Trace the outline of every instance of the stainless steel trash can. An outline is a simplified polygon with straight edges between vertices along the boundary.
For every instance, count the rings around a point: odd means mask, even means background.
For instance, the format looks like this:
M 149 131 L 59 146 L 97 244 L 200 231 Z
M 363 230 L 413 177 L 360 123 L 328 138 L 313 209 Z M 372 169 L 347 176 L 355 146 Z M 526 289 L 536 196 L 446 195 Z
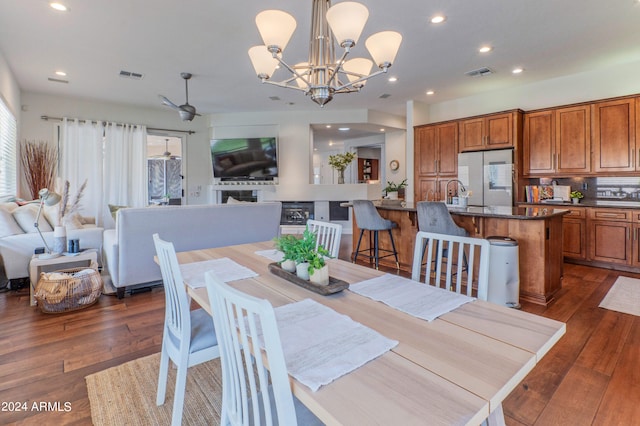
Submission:
M 490 258 L 489 277 L 488 300 L 490 302 L 513 308 L 520 308 L 519 299 L 519 251 L 517 241 L 509 237 L 497 236 L 491 236 L 486 239 L 490 241 Z

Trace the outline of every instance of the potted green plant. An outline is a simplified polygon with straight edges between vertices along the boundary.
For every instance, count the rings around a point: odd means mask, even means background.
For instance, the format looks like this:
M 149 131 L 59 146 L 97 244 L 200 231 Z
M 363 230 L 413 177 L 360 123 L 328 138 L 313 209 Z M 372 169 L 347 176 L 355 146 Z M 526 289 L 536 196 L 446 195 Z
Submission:
M 570 197 L 572 200 L 573 204 L 578 204 L 580 201 L 584 196 L 582 192 L 575 190 L 577 191 L 571 191 L 570 196 Z
M 393 199 L 404 198 L 404 190 L 407 186 L 407 178 L 398 184 L 387 180 L 387 185 L 384 190 L 388 199 Z M 402 194 L 399 193 L 402 192 Z
M 302 238 L 298 240 L 296 255 L 296 274 L 300 278 L 321 284 L 328 284 L 328 267 L 324 258 L 329 256 L 329 252 L 320 244 L 316 249 L 316 234 L 308 229 L 304 230 Z M 326 279 L 321 278 L 326 274 Z
M 299 239 L 294 236 L 295 235 L 283 235 L 274 239 L 275 248 L 280 251 L 284 254 L 282 261 L 280 261 L 280 265 L 283 270 L 290 272 L 296 272 L 296 261 Z
M 344 184 L 344 172 L 348 165 L 356 158 L 356 154 L 352 152 L 344 152 L 346 153 L 331 155 L 329 157 L 329 165 L 333 168 L 338 171 L 338 184 Z

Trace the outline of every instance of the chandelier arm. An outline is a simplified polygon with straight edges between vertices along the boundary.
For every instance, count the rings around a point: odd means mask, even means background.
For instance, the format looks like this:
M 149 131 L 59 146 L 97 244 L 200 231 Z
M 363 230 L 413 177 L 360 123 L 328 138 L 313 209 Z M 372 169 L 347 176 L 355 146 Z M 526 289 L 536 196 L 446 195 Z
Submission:
M 300 91 L 306 92 L 306 89 L 286 84 L 286 82 L 277 82 L 269 80 L 264 79 L 263 81 L 262 79 L 262 83 L 273 85 L 280 87 L 287 88 Z
M 335 79 L 337 81 L 336 77 L 340 72 L 344 72 L 342 67 L 344 63 L 346 58 L 350 52 L 350 48 L 345 48 L 345 49 L 341 57 L 336 63 L 336 67 L 329 80 L 327 83 L 327 86 L 331 87 L 331 85 Z M 339 80 L 336 84 L 340 84 Z
M 387 68 L 386 67 L 369 75 L 360 77 L 360 78 L 352 82 L 350 82 L 341 86 L 336 88 L 335 91 L 340 91 L 345 88 L 353 87 L 354 85 L 379 75 L 387 72 Z M 356 75 L 358 74 L 351 73 L 349 74 Z M 359 91 L 359 89 L 355 90 L 353 91 Z
M 294 77 L 284 81 L 289 82 L 299 78 L 300 79 L 304 81 L 307 85 L 307 86 L 311 86 L 309 79 L 306 77 L 307 73 L 300 74 L 300 73 L 295 70 L 296 69 L 292 67 L 285 62 L 281 57 L 274 54 L 274 58 L 276 58 L 281 65 L 285 67 L 288 71 L 294 74 Z M 305 91 L 305 89 L 301 90 Z M 290 86 L 285 86 L 288 87 Z

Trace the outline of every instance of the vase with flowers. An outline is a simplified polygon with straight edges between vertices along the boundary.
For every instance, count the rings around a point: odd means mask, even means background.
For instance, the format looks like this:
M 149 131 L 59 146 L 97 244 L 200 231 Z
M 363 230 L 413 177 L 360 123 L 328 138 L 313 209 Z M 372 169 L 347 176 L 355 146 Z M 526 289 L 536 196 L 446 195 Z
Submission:
M 344 171 L 351 163 L 356 158 L 356 154 L 352 152 L 344 152 L 346 153 L 331 155 L 329 157 L 329 165 L 333 168 L 338 171 L 338 184 L 344 184 Z
M 69 181 L 65 181 L 61 195 L 60 205 L 58 207 L 58 212 L 56 224 L 54 227 L 54 237 L 53 252 L 58 253 L 66 252 L 67 247 L 67 224 L 68 224 L 77 219 L 78 212 L 80 208 L 80 202 L 87 184 L 87 180 L 85 180 L 79 189 L 72 201 L 70 203 L 70 185 Z

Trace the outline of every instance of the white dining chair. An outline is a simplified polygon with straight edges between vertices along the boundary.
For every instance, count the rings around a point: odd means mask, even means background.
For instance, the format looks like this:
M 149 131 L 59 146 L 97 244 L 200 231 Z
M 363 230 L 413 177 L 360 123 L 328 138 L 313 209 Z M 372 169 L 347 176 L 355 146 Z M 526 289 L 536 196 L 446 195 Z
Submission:
M 416 235 L 412 272 L 412 279 L 419 282 L 424 269 L 425 284 L 431 285 L 459 293 L 463 292 L 471 297 L 474 281 L 477 285 L 477 298 L 486 301 L 488 297 L 488 290 L 490 247 L 489 241 L 485 239 L 453 235 L 440 234 L 420 231 Z M 476 253 L 479 253 L 479 265 L 477 277 L 474 276 L 476 269 L 474 264 L 476 260 Z M 426 253 L 426 263 L 422 263 L 424 249 Z
M 340 247 L 340 243 L 342 231 L 342 225 L 328 222 L 311 219 L 307 221 L 307 228 L 316 234 L 316 249 L 320 244 L 327 250 L 328 250 L 332 258 L 338 258 Z
M 478 274 L 475 280 L 477 287 L 477 298 L 486 301 L 488 297 L 490 254 L 490 244 L 488 240 L 460 235 L 448 235 L 421 231 L 416 234 L 412 272 L 412 279 L 419 282 L 424 269 L 425 284 L 437 287 L 472 296 L 475 266 L 475 260 L 479 258 Z M 505 426 L 503 410 L 500 403 L 482 424 L 482 426 Z M 422 263 L 426 251 L 426 263 Z M 480 257 L 475 257 L 478 252 Z
M 223 379 L 222 384 L 223 392 L 221 425 L 319 425 L 323 424 L 292 394 L 273 306 L 266 300 L 259 299 L 239 291 L 224 283 L 211 272 L 206 272 L 205 280 L 216 330 L 220 341 L 222 371 Z M 255 353 L 257 340 L 263 348 L 262 356 L 252 356 L 251 347 Z
M 162 345 L 156 404 L 160 405 L 164 404 L 165 400 L 169 364 L 170 360 L 176 365 L 177 371 L 171 425 L 180 425 L 182 421 L 182 416 L 187 374 L 187 368 L 219 357 L 220 353 L 217 336 L 210 316 L 204 309 L 190 310 L 190 298 L 187 294 L 173 244 L 162 240 L 156 232 L 153 237 L 163 279 L 166 302 Z

